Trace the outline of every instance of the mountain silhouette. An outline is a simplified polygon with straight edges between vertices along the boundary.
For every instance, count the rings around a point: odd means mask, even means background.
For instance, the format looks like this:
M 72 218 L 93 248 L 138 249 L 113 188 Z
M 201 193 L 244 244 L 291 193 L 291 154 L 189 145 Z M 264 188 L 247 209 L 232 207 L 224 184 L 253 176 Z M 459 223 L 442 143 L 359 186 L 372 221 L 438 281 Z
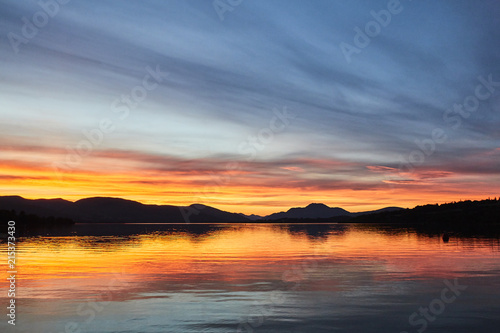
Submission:
M 402 208 L 390 207 L 375 211 L 352 213 L 339 207 L 330 207 L 321 203 L 312 203 L 305 207 L 292 208 L 285 212 L 276 213 L 263 217 L 256 215 L 247 215 L 228 212 L 200 204 L 194 204 L 189 206 L 157 205 L 149 205 L 126 199 L 107 197 L 94 197 L 82 199 L 75 202 L 62 199 L 26 199 L 19 196 L 0 196 L 0 209 L 17 211 L 44 217 L 57 217 L 68 218 L 81 223 L 206 223 L 253 222 L 278 221 L 288 222 L 300 219 L 321 219 L 339 217 L 347 219 L 367 214 L 399 210 Z
M 341 208 L 336 207 L 334 208 L 328 207 L 327 205 L 319 203 L 312 203 L 305 207 L 300 207 L 292 208 L 285 212 L 281 212 L 272 214 L 263 218 L 266 220 L 293 219 L 310 218 L 326 218 L 340 216 L 350 216 L 351 213 Z
M 54 216 L 69 218 L 77 222 L 86 223 L 176 223 L 243 222 L 251 222 L 247 218 L 238 214 L 226 212 L 212 207 L 201 205 L 193 205 L 186 207 L 167 205 L 147 205 L 135 201 L 117 198 L 101 197 L 86 198 L 73 202 L 61 199 L 40 199 L 32 200 L 23 198 L 19 196 L 2 196 L 0 200 L 0 209 L 11 210 L 33 214 L 43 217 Z
M 389 207 L 372 211 L 352 213 L 339 207 L 332 207 L 319 203 L 312 203 L 305 207 L 294 207 L 285 212 L 275 213 L 261 218 L 256 215 L 248 215 L 227 212 L 209 206 L 198 204 L 187 206 L 159 205 L 149 205 L 126 199 L 105 197 L 95 197 L 82 199 L 75 202 L 59 199 L 26 199 L 19 196 L 0 196 L 0 214 L 5 219 L 17 219 L 28 224 L 64 225 L 75 222 L 84 223 L 248 223 L 252 222 L 265 223 L 325 223 L 334 222 L 367 223 L 431 224 L 455 228 L 459 225 L 470 225 L 479 223 L 496 224 L 500 223 L 500 199 L 491 199 L 480 201 L 463 201 L 444 204 L 418 206 L 412 209 L 404 209 L 396 207 Z
M 253 214 L 248 215 L 241 213 L 239 213 L 239 215 L 243 216 L 252 221 L 256 221 L 262 219 L 263 217 L 259 215 Z
M 403 208 L 395 207 L 389 207 L 377 210 L 371 211 L 352 213 L 344 209 L 337 207 L 330 207 L 321 203 L 312 203 L 305 207 L 300 207 L 292 208 L 285 212 L 274 213 L 263 218 L 265 220 L 281 220 L 292 219 L 290 220 L 299 219 L 322 219 L 338 217 L 344 217 L 349 218 L 369 214 L 401 210 Z
M 416 206 L 412 209 L 407 209 L 396 211 L 386 211 L 363 215 L 354 217 L 350 222 L 357 223 L 388 223 L 415 224 L 446 225 L 455 228 L 459 225 L 466 225 L 468 226 L 480 224 L 500 224 L 500 199 L 491 199 L 476 201 L 469 200 L 442 204 L 432 204 Z

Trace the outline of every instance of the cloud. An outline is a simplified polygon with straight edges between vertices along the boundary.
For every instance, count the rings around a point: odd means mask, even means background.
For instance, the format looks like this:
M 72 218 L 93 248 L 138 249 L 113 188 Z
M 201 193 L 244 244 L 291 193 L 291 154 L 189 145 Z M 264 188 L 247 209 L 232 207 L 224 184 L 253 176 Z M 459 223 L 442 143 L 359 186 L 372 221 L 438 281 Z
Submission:
M 386 1 L 347 3 L 327 1 L 303 1 L 247 2 L 229 14 L 222 23 L 209 2 L 149 1 L 144 3 L 90 1 L 69 3 L 15 54 L 7 37 L 0 40 L 0 56 L 4 59 L 0 77 L 1 163 L 9 169 L 1 181 L 15 192 L 14 177 L 29 177 L 28 171 L 38 172 L 35 177 L 52 177 L 52 162 L 65 160 L 69 149 L 86 139 L 82 131 L 94 129 L 103 117 L 115 120 L 116 130 L 66 175 L 75 187 L 86 191 L 85 175 L 120 177 L 116 187 L 127 193 L 127 184 L 145 184 L 152 198 L 163 191 L 173 198 L 172 192 L 198 192 L 217 175 L 230 175 L 231 182 L 218 190 L 226 203 L 231 195 L 240 200 L 251 187 L 264 189 L 260 193 L 277 188 L 273 202 L 291 200 L 285 192 L 294 189 L 342 198 L 348 189 L 360 191 L 403 191 L 420 183 L 420 198 L 428 198 L 436 181 L 451 187 L 450 193 L 458 192 L 460 177 L 472 178 L 492 191 L 498 189 L 499 105 L 499 93 L 483 103 L 478 111 L 463 121 L 459 130 L 453 130 L 443 121 L 443 113 L 473 93 L 478 76 L 491 74 L 500 81 L 498 1 L 485 1 L 479 5 L 461 1 L 411 2 L 351 63 L 347 64 L 338 46 L 342 42 L 352 42 L 355 26 L 362 26 L 371 19 L 370 11 L 385 8 Z M 238 151 L 238 145 L 268 126 L 274 108 L 286 107 L 297 115 L 295 122 L 261 150 L 253 161 L 247 161 Z M 130 93 L 143 80 L 146 66 L 158 66 L 170 75 L 123 120 L 118 121 L 111 107 L 112 102 Z M 449 138 L 410 175 L 397 175 L 399 155 L 407 156 L 418 147 L 414 141 L 428 139 L 435 128 L 444 128 Z M 5 1 L 0 16 L 0 34 L 21 33 L 24 17 L 30 17 L 41 8 L 34 2 L 12 1 Z M 230 162 L 239 162 L 237 171 L 225 169 Z M 32 190 L 42 192 L 40 183 L 32 182 Z

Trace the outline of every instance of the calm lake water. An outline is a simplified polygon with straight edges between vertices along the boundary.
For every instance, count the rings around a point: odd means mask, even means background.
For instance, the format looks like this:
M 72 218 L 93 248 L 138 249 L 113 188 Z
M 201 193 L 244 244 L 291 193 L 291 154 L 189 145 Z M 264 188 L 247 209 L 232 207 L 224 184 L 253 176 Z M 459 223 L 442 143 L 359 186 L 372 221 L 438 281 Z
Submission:
M 248 224 L 244 225 L 78 225 L 69 230 L 46 236 L 20 238 L 16 260 L 18 267 L 16 327 L 8 326 L 5 308 L 8 304 L 5 263 L 0 274 L 1 300 L 4 315 L 0 325 L 0 332 L 58 333 L 63 332 L 214 332 L 281 332 L 285 333 L 314 332 L 500 332 L 500 243 L 498 237 L 460 236 L 454 234 L 446 244 L 439 235 L 425 234 L 410 230 L 394 230 L 379 226 L 338 225 L 290 226 Z M 2 255 L 6 258 L 6 244 L 2 242 Z

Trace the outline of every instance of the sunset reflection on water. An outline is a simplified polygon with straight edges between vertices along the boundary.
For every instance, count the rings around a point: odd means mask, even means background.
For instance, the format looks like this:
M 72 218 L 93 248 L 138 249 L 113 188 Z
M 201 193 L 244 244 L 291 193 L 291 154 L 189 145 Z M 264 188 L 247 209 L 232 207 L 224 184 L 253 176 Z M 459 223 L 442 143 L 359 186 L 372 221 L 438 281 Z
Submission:
M 76 235 L 60 236 L 26 237 L 18 245 L 18 276 L 19 332 L 43 328 L 42 332 L 63 332 L 68 322 L 75 323 L 82 332 L 139 332 L 234 332 L 244 317 L 266 304 L 273 308 L 260 316 L 263 321 L 255 330 L 265 332 L 287 332 L 289 326 L 300 332 L 313 325 L 319 325 L 314 331 L 329 332 L 333 326 L 343 330 L 347 319 L 357 317 L 367 325 L 389 327 L 398 332 L 408 329 L 408 316 L 419 306 L 424 306 L 438 294 L 444 279 L 466 281 L 471 285 L 458 313 L 447 312 L 446 321 L 471 305 L 474 310 L 481 304 L 491 310 L 500 308 L 499 301 L 490 300 L 491 295 L 499 293 L 500 249 L 498 238 L 452 238 L 447 244 L 438 236 L 432 237 L 409 231 L 395 233 L 349 225 L 308 226 L 253 225 L 204 226 L 200 231 L 194 227 L 149 227 L 164 230 L 144 233 L 102 234 L 82 235 L 83 226 L 76 226 Z M 394 312 L 393 318 L 381 318 L 379 311 L 382 305 Z M 3 269 L 1 288 L 5 288 L 6 273 Z M 374 315 L 378 318 L 376 323 L 366 321 Z M 272 300 L 279 295 L 280 301 Z

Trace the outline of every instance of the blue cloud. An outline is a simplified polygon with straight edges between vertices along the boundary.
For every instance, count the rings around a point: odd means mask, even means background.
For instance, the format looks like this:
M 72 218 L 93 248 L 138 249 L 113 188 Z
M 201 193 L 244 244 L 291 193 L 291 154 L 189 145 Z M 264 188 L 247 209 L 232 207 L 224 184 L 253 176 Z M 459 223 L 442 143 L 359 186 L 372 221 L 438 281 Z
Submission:
M 497 0 L 483 1 L 479 4 L 468 1 L 400 1 L 405 8 L 348 64 L 338 46 L 343 42 L 352 43 L 356 26 L 362 27 L 373 18 L 369 12 L 387 8 L 387 1 L 334 2 L 330 1 L 244 1 L 221 21 L 209 1 L 153 1 L 133 2 L 111 1 L 72 1 L 60 7 L 56 15 L 27 42 L 18 45 L 19 52 L 15 53 L 9 40 L 13 33 L 22 37 L 23 17 L 33 20 L 33 15 L 42 10 L 36 1 L 25 2 L 2 0 L 0 18 L 0 55 L 3 63 L 0 72 L 0 113 L 3 119 L 3 135 L 17 137 L 19 124 L 32 133 L 51 132 L 63 146 L 78 138 L 80 132 L 109 113 L 111 103 L 140 83 L 146 73 L 145 66 L 158 66 L 170 76 L 121 124 L 105 144 L 108 148 L 156 151 L 166 155 L 179 155 L 179 142 L 189 158 L 221 154 L 237 154 L 237 144 L 267 124 L 274 108 L 287 107 L 299 115 L 297 122 L 288 129 L 281 142 L 277 139 L 261 157 L 294 154 L 330 158 L 351 158 L 357 162 L 376 163 L 394 162 L 399 154 L 409 154 L 415 147 L 415 139 L 426 139 L 434 128 L 447 128 L 454 141 L 445 143 L 442 149 L 450 154 L 459 154 L 463 147 L 455 142 L 486 149 L 500 144 L 495 125 L 499 122 L 498 98 L 493 97 L 481 105 L 481 111 L 464 120 L 461 128 L 452 132 L 443 120 L 443 113 L 473 92 L 478 76 L 492 75 L 499 82 L 500 38 Z

